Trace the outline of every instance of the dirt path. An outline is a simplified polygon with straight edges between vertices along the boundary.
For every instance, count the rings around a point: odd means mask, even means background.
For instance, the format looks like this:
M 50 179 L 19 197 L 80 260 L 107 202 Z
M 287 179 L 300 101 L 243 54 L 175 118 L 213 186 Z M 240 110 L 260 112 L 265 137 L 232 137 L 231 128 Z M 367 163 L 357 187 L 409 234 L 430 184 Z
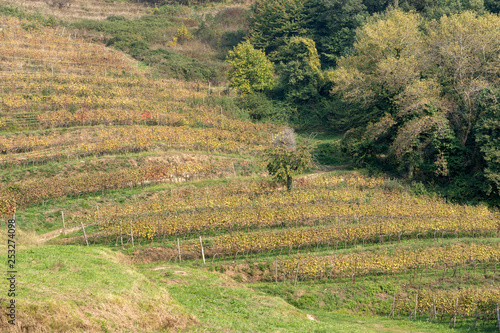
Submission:
M 322 167 L 321 171 L 320 171 L 310 174 L 300 177 L 297 178 L 299 179 L 313 179 L 317 177 L 322 174 L 336 170 L 341 170 L 345 169 L 351 165 L 352 164 L 343 164 L 345 165 L 327 166 Z
M 47 233 L 42 234 L 38 236 L 38 241 L 41 243 L 43 243 L 49 240 L 57 237 L 62 234 L 64 229 L 62 227 L 61 229 L 57 229 L 49 232 Z M 69 228 L 66 228 L 66 233 L 71 233 L 81 228 L 79 227 L 73 227 Z

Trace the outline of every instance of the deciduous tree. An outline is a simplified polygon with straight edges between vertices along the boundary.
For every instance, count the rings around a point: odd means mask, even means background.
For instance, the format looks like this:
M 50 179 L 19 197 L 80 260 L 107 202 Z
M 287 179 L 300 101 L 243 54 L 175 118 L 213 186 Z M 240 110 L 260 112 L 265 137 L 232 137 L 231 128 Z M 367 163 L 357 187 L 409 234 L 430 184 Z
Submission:
M 290 128 L 286 128 L 284 132 L 279 134 L 273 143 L 273 147 L 266 150 L 265 155 L 265 159 L 267 162 L 267 168 L 270 175 L 277 181 L 286 185 L 288 191 L 291 191 L 293 187 L 293 177 L 306 169 L 312 165 L 312 159 L 310 149 L 302 145 L 297 146 L 294 131 Z
M 247 41 L 237 45 L 233 50 L 228 52 L 227 61 L 231 66 L 230 70 L 228 72 L 228 76 L 231 81 L 230 86 L 235 88 L 241 92 L 239 93 L 246 94 L 255 91 L 260 91 L 272 88 L 274 84 L 274 66 L 267 58 L 263 51 L 255 49 L 249 41 Z

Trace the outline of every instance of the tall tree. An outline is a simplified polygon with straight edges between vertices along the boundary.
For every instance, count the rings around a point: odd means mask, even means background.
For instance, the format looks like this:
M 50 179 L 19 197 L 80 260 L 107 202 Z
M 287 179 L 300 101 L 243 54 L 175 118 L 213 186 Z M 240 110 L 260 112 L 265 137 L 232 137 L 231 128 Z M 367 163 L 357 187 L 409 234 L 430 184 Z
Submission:
M 280 47 L 286 44 L 287 39 L 296 36 L 306 36 L 308 33 L 305 22 L 307 14 L 304 0 L 256 0 L 251 9 L 250 28 L 250 40 L 255 47 L 264 50 L 271 60 L 280 62 L 277 56 L 277 52 Z
M 323 77 L 320 60 L 313 40 L 308 38 L 298 37 L 292 37 L 287 41 L 286 45 L 281 47 L 278 52 L 279 58 L 283 60 L 278 67 L 280 75 L 280 83 L 285 94 L 287 100 L 296 103 L 306 103 L 318 97 L 320 87 L 322 83 Z
M 477 142 L 486 164 L 485 172 L 485 176 L 489 183 L 488 194 L 496 195 L 497 198 L 500 198 L 500 89 L 493 90 L 487 89 L 480 94 L 477 102 L 477 106 L 481 113 L 481 117 L 475 126 L 475 133 Z
M 474 12 L 468 11 L 458 15 L 444 16 L 438 21 L 431 22 L 428 26 L 428 42 L 430 59 L 435 66 L 437 75 L 443 84 L 443 88 L 448 91 L 449 100 L 457 104 L 453 110 L 451 117 L 463 145 L 465 145 L 478 116 L 475 106 L 475 101 L 482 90 L 497 83 L 500 69 L 500 18 L 496 15 L 489 14 L 479 16 Z
M 277 136 L 274 141 L 272 146 L 265 151 L 265 159 L 267 162 L 267 168 L 270 175 L 278 182 L 286 185 L 288 191 L 291 191 L 293 187 L 293 177 L 313 165 L 310 149 L 303 145 L 297 145 L 294 130 L 288 127 L 284 131 Z
M 308 9 L 307 26 L 315 42 L 323 64 L 328 67 L 334 67 L 338 58 L 352 53 L 352 48 L 355 36 L 355 31 L 364 21 L 368 14 L 366 7 L 361 0 L 310 0 L 305 3 Z
M 230 86 L 236 88 L 240 93 L 245 94 L 256 91 L 260 91 L 272 88 L 274 84 L 274 66 L 267 58 L 263 51 L 255 49 L 249 41 L 247 41 L 237 45 L 233 50 L 228 52 L 227 61 L 231 66 L 230 70 L 228 72 L 228 76 L 231 81 Z

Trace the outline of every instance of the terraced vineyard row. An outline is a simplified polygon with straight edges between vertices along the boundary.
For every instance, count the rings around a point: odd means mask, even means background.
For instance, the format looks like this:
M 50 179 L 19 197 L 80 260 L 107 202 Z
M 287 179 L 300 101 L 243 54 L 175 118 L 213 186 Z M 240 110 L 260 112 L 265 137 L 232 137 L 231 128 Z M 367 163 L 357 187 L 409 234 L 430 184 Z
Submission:
M 146 72 L 132 67 L 130 61 L 118 53 L 101 46 L 61 37 L 62 32 L 54 28 L 42 27 L 34 34 L 21 28 L 26 22 L 11 18 L 2 17 L 3 37 L 0 42 L 2 73 L 2 82 L 0 86 L 0 129 L 39 129 L 52 127 L 108 124 L 157 124 L 161 125 L 207 127 L 233 131 L 244 130 L 266 131 L 277 130 L 276 126 L 250 123 L 227 118 L 222 115 L 220 106 L 209 103 L 208 87 L 206 83 L 185 82 L 177 80 L 155 80 L 147 77 Z M 86 73 L 93 65 L 102 68 L 97 75 Z M 26 66 L 34 63 L 39 64 L 27 71 Z M 6 70 L 12 66 L 12 71 Z
M 442 199 L 416 198 L 400 193 L 390 194 L 380 191 L 369 193 L 360 187 L 381 186 L 383 180 L 365 184 L 364 177 L 354 177 L 338 182 L 343 176 L 328 176 L 301 183 L 299 191 L 291 193 L 276 189 L 263 190 L 258 183 L 249 183 L 247 189 L 238 185 L 233 189 L 227 186 L 161 196 L 157 196 L 152 200 L 131 206 L 116 208 L 103 208 L 94 218 L 93 223 L 98 223 L 105 234 L 113 235 L 120 231 L 118 225 L 133 220 L 137 233 L 141 235 L 141 227 L 158 237 L 208 233 L 215 231 L 222 234 L 211 239 L 212 250 L 230 255 L 242 251 L 269 250 L 301 246 L 307 244 L 334 244 L 340 242 L 357 242 L 374 241 L 382 237 L 400 239 L 406 235 L 417 236 L 431 232 L 435 234 L 488 233 L 495 232 L 500 224 L 499 217 L 484 207 L 467 207 L 443 203 Z M 354 184 L 356 178 L 356 189 L 348 183 Z M 258 229 L 262 231 L 242 232 Z
M 107 51 L 103 58 L 103 46 L 89 43 L 75 37 L 71 32 L 62 27 L 44 27 L 36 30 L 36 33 L 30 32 L 27 27 L 32 23 L 15 18 L 2 16 L 0 23 L 2 30 L 2 41 L 0 45 L 0 51 L 4 59 L 4 70 L 13 70 L 30 69 L 52 71 L 53 67 L 57 71 L 62 71 L 68 73 L 78 73 L 93 74 L 96 68 L 107 68 L 118 71 L 130 71 L 130 65 L 123 61 L 123 55 L 117 52 Z
M 453 244 L 449 246 L 438 246 L 419 248 L 399 247 L 392 251 L 385 250 L 381 251 L 367 251 L 356 253 L 318 256 L 296 257 L 292 259 L 282 259 L 277 261 L 277 278 L 291 279 L 297 276 L 299 280 L 352 277 L 380 273 L 395 273 L 426 268 L 430 270 L 454 269 L 466 265 L 475 265 L 479 263 L 491 263 L 494 267 L 500 260 L 500 244 L 472 244 Z
M 180 164 L 166 163 L 153 163 L 153 165 L 111 172 L 80 173 L 69 177 L 55 177 L 39 179 L 29 179 L 11 184 L 0 189 L 0 196 L 11 197 L 19 209 L 45 200 L 54 199 L 67 195 L 78 195 L 121 188 L 127 188 L 149 183 L 199 179 L 219 175 L 233 173 L 233 165 L 231 160 L 213 161 L 184 161 Z
M 214 129 L 207 130 L 187 127 L 150 127 L 137 125 L 125 127 L 91 128 L 79 129 L 68 131 L 51 131 L 44 134 L 33 133 L 29 135 L 24 133 L 12 134 L 0 136 L 0 147 L 3 152 L 0 162 L 1 167 L 9 167 L 32 163 L 44 163 L 48 161 L 57 161 L 93 155 L 114 154 L 123 154 L 133 152 L 149 150 L 156 147 L 166 149 L 201 150 L 213 152 L 238 153 L 250 153 L 252 149 L 259 149 L 267 140 L 269 134 L 249 131 L 237 133 L 230 131 Z
M 165 109 L 182 110 L 176 103 L 183 102 L 187 99 L 202 99 L 207 97 L 208 88 L 199 83 L 189 83 L 173 80 L 160 81 L 147 78 L 138 74 L 134 76 L 115 77 L 111 76 L 89 76 L 74 74 L 28 73 L 21 72 L 2 72 L 2 82 L 0 86 L 3 96 L 0 105 L 7 115 L 17 115 L 26 112 L 34 112 L 53 111 L 59 108 L 80 107 L 91 109 L 110 107 L 132 110 L 147 107 L 155 108 L 155 102 L 168 103 L 161 106 Z
M 446 237 L 492 237 L 498 234 L 497 227 L 499 222 L 488 219 L 477 220 L 473 218 L 464 218 L 458 221 L 454 218 L 437 221 L 429 221 L 425 219 L 415 220 L 406 223 L 396 220 L 383 220 L 383 222 L 351 227 L 335 225 L 316 227 L 258 231 L 252 232 L 237 232 L 211 237 L 205 247 L 207 253 L 226 255 L 234 255 L 238 253 L 253 252 L 260 252 L 289 253 L 293 249 L 298 250 L 313 246 L 322 246 L 332 249 L 350 244 L 380 243 L 391 240 L 431 238 L 448 236 Z M 189 242 L 185 242 L 182 251 L 189 257 L 199 258 L 201 251 L 199 242 L 194 240 Z M 137 228 L 137 233 L 141 234 L 141 228 L 149 231 L 150 238 L 161 235 L 161 226 L 158 234 L 158 226 L 152 220 L 150 224 L 140 224 Z M 111 234 L 116 235 L 119 230 L 115 226 Z
M 256 210 L 284 206 L 306 204 L 320 204 L 329 203 L 329 213 L 339 217 L 347 216 L 357 220 L 365 217 L 406 216 L 423 216 L 446 217 L 458 215 L 481 216 L 490 216 L 491 212 L 484 206 L 473 207 L 449 204 L 440 199 L 426 198 L 416 198 L 404 193 L 389 194 L 382 190 L 386 179 L 380 178 L 370 178 L 354 173 L 349 176 L 336 176 L 318 177 L 306 180 L 298 179 L 295 191 L 290 193 L 264 182 L 255 182 L 233 183 L 229 186 L 216 186 L 203 189 L 180 189 L 174 193 L 165 194 L 154 199 L 139 204 L 118 209 L 111 207 L 101 210 L 101 218 L 115 219 L 155 214 L 162 214 L 177 215 L 181 212 L 190 211 L 200 212 L 211 211 L 216 215 L 235 209 L 251 207 Z
M 409 317 L 425 317 L 431 321 L 443 321 L 446 315 L 447 322 L 454 324 L 458 317 L 466 318 L 470 317 L 484 321 L 497 321 L 497 309 L 500 302 L 500 288 L 470 288 L 458 290 L 422 291 L 417 294 L 402 293 L 395 295 L 394 310 L 396 315 L 405 315 Z

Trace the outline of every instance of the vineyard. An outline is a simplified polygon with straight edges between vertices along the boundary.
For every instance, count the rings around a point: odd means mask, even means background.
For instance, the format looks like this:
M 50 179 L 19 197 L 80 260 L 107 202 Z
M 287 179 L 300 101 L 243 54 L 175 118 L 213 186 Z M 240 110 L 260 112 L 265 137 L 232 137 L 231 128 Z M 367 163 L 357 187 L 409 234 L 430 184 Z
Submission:
M 143 330 L 185 330 L 180 321 L 203 327 L 227 302 L 232 313 L 237 301 L 214 300 L 216 312 L 197 312 L 208 303 L 199 303 L 212 288 L 224 297 L 235 288 L 259 292 L 253 295 L 257 309 L 273 297 L 292 309 L 290 317 L 308 314 L 305 325 L 283 331 L 305 331 L 313 324 L 320 331 L 331 331 L 327 317 L 332 314 L 374 317 L 381 320 L 414 324 L 429 324 L 428 331 L 497 331 L 500 326 L 500 212 L 483 205 L 471 206 L 451 203 L 438 196 L 424 195 L 411 186 L 385 176 L 369 176 L 363 171 L 333 170 L 344 169 L 345 165 L 306 171 L 313 174 L 294 177 L 293 192 L 270 179 L 261 156 L 284 126 L 248 120 L 235 105 L 236 92 L 211 82 L 185 81 L 160 76 L 145 64 L 118 50 L 92 41 L 66 24 L 42 24 L 6 15 L 0 19 L 0 215 L 10 217 L 14 214 L 22 231 L 24 270 L 41 264 L 43 275 L 69 274 L 69 280 L 87 276 L 94 280 L 94 273 L 69 265 L 70 259 L 59 259 L 56 252 L 82 251 L 93 255 L 78 257 L 86 265 L 99 265 L 106 260 L 127 272 L 127 282 L 112 282 L 112 272 L 104 271 L 103 288 L 128 285 L 139 275 L 180 296 L 189 294 L 198 303 L 181 313 L 143 324 Z M 111 14 L 133 19 L 158 10 L 146 7 L 137 2 L 109 1 L 100 9 L 98 0 L 86 0 L 80 3 L 30 1 L 21 6 L 46 12 L 52 7 L 55 16 L 70 21 L 88 17 L 104 21 Z M 169 313 L 161 297 L 151 299 L 141 294 L 141 287 L 133 286 L 118 293 L 132 298 L 118 300 L 137 312 L 133 296 L 140 293 L 145 305 Z M 82 330 L 106 331 L 102 314 L 98 319 L 86 320 Z M 135 317 L 120 313 L 107 316 L 130 318 L 115 330 L 136 330 Z M 235 318 L 243 325 L 254 317 L 241 315 L 247 307 L 245 296 Z M 214 331 L 241 331 L 243 326 L 209 326 Z M 88 304 L 69 303 L 89 318 Z M 38 247 L 49 254 L 50 266 L 37 256 Z M 29 330 L 33 318 L 26 319 L 20 331 Z M 35 288 L 36 283 L 23 281 L 20 288 Z M 93 298 L 92 292 L 85 288 L 81 293 Z M 104 302 L 117 296 L 101 296 Z M 66 325 L 58 331 L 71 331 Z M 218 286 L 211 285 L 216 276 Z M 312 138 L 299 138 L 312 143 Z
M 256 124 L 236 119 L 225 106 L 219 103 L 223 98 L 205 83 L 153 78 L 148 70 L 122 53 L 87 41 L 61 26 L 30 28 L 31 22 L 9 17 L 1 17 L 2 39 L 0 43 L 1 57 L 0 112 L 0 166 L 7 180 L 14 170 L 25 169 L 28 173 L 83 159 L 97 159 L 120 155 L 124 157 L 151 152 L 183 151 L 254 156 L 268 143 L 273 134 L 279 131 L 279 126 Z M 209 160 L 158 164 L 111 172 L 102 170 L 69 177 L 49 175 L 43 180 L 33 177 L 4 182 L 0 187 L 0 210 L 6 213 L 13 212 L 16 206 L 20 208 L 68 195 L 72 196 L 173 180 L 193 180 L 231 175 L 237 176 L 235 165 L 247 167 L 248 163 L 241 159 Z
M 102 206 L 88 214 L 86 225 L 93 226 L 93 232 L 87 236 L 90 243 L 132 248 L 139 247 L 135 254 L 141 260 L 151 256 L 183 265 L 200 264 L 261 286 L 277 285 L 269 288 L 294 288 L 315 283 L 338 286 L 354 286 L 372 278 L 396 280 L 398 286 L 389 294 L 379 314 L 445 323 L 463 326 L 480 324 L 484 327 L 494 327 L 496 323 L 495 305 L 499 302 L 500 250 L 498 239 L 500 228 L 500 215 L 483 206 L 466 206 L 449 203 L 440 198 L 413 195 L 405 191 L 391 189 L 388 179 L 368 177 L 355 172 L 326 174 L 296 180 L 296 191 L 290 192 L 265 181 L 248 181 L 201 188 L 181 188 L 164 192 L 149 199 L 123 206 Z M 83 243 L 83 237 L 73 235 L 59 241 L 63 243 Z

